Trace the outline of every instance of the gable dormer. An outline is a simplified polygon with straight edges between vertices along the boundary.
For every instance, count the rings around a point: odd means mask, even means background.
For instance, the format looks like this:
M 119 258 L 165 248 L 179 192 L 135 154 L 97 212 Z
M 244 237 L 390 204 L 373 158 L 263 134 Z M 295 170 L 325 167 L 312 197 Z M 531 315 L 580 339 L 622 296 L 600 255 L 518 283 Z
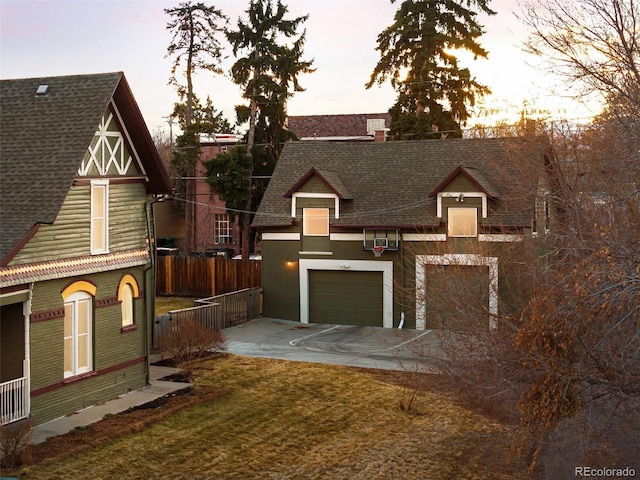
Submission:
M 340 201 L 348 200 L 352 200 L 353 196 L 340 177 L 337 173 L 317 169 L 312 166 L 284 195 L 285 198 L 291 198 L 291 215 L 293 218 L 300 217 L 301 212 L 300 209 L 309 206 L 324 206 L 329 207 L 332 211 L 332 217 L 337 219 L 340 218 Z
M 466 168 L 459 164 L 429 195 L 429 197 L 437 197 L 437 217 L 442 219 L 443 209 L 443 199 L 448 198 L 452 198 L 460 204 L 471 198 L 481 198 L 482 218 L 487 218 L 488 212 L 487 200 L 499 197 L 498 192 L 495 188 L 486 178 L 481 172 L 473 168 Z
M 481 171 L 459 165 L 445 177 L 431 193 L 430 197 L 437 197 L 437 217 L 443 219 L 447 224 L 449 236 L 476 237 L 478 233 L 478 217 L 486 219 L 488 215 L 488 199 L 498 198 L 498 192 Z

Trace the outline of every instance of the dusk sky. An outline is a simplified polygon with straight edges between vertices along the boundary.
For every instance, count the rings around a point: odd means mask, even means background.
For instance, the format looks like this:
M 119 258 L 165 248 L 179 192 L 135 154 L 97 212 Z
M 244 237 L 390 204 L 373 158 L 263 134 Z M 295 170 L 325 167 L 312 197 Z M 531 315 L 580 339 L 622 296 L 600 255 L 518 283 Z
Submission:
M 3 79 L 118 71 L 124 72 L 150 130 L 168 127 L 163 117 L 169 115 L 177 98 L 174 89 L 167 85 L 172 61 L 164 56 L 171 37 L 165 26 L 169 18 L 163 9 L 178 6 L 178 1 L 150 0 L 84 0 L 70 1 L 0 0 L 0 75 Z M 315 73 L 301 77 L 301 84 L 307 91 L 295 95 L 289 104 L 289 115 L 376 113 L 387 111 L 394 102 L 395 94 L 388 84 L 366 90 L 364 86 L 379 58 L 376 40 L 379 33 L 392 22 L 398 3 L 392 4 L 387 0 L 284 0 L 290 9 L 289 17 L 308 14 L 305 59 L 314 59 Z M 549 75 L 529 64 L 537 60 L 528 57 L 519 49 L 526 33 L 515 15 L 520 9 L 518 0 L 493 0 L 490 7 L 499 13 L 493 17 L 479 16 L 486 32 L 479 42 L 490 52 L 487 60 L 462 59 L 462 64 L 493 92 L 476 110 L 496 108 L 505 112 L 497 118 L 516 119 L 524 103 L 549 110 L 551 118 L 581 121 L 599 112 L 597 105 L 582 105 L 560 98 L 567 93 L 551 84 Z M 223 111 L 230 121 L 234 122 L 233 106 L 242 102 L 239 88 L 228 78 L 204 72 L 196 75 L 195 92 L 202 100 L 210 96 L 216 108 Z M 206 2 L 222 10 L 234 24 L 247 8 L 248 0 Z M 234 59 L 229 56 L 222 65 L 227 73 Z

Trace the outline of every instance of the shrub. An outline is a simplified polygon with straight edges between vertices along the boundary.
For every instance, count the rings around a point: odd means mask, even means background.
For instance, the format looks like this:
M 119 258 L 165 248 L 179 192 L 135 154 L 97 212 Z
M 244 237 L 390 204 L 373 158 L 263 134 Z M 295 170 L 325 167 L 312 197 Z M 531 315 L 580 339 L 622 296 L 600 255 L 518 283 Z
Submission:
M 5 425 L 0 425 L 0 466 L 7 468 L 13 468 L 17 466 L 28 462 L 30 454 L 30 447 L 29 443 L 31 439 L 32 425 L 31 420 L 22 420 Z
M 224 337 L 222 333 L 198 322 L 196 318 L 187 318 L 176 321 L 165 335 L 161 342 L 163 349 L 169 353 L 175 362 L 177 367 L 182 369 L 189 373 L 193 370 L 195 364 L 213 351 L 222 351 L 226 349 L 226 345 Z

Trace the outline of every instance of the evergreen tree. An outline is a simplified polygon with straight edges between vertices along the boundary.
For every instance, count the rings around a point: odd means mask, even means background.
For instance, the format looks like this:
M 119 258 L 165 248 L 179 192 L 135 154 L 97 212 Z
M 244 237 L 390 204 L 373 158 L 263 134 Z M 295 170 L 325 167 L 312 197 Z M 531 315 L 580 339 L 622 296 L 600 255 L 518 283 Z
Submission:
M 280 0 L 251 0 L 247 13 L 248 21 L 238 19 L 237 29 L 225 32 L 237 59 L 230 71 L 234 82 L 243 88 L 243 95 L 250 104 L 236 107 L 238 124 L 249 122 L 246 153 L 249 171 L 246 180 L 246 190 L 249 194 L 244 209 L 247 213 L 252 211 L 263 189 L 251 182 L 253 174 L 271 175 L 285 141 L 295 137 L 283 127 L 286 117 L 286 102 L 295 92 L 304 91 L 297 80 L 300 74 L 313 72 L 312 61 L 302 60 L 305 31 L 298 35 L 298 28 L 309 16 L 285 19 L 288 9 Z M 242 215 L 242 255 L 247 259 L 249 252 L 249 229 L 250 217 L 248 213 Z M 222 197 L 227 196 L 224 192 L 216 191 Z
M 192 76 L 196 70 L 206 70 L 218 74 L 222 73 L 220 66 L 222 54 L 222 47 L 216 34 L 223 32 L 223 28 L 218 26 L 218 22 L 227 20 L 220 10 L 207 6 L 203 2 L 194 3 L 187 1 L 174 8 L 165 9 L 165 13 L 172 17 L 165 27 L 173 33 L 172 41 L 167 48 L 167 57 L 175 57 L 169 83 L 177 86 L 184 94 L 186 105 L 184 114 L 185 128 L 190 127 L 194 98 Z M 177 71 L 185 61 L 184 71 L 187 87 L 181 87 L 176 77 Z
M 379 34 L 377 49 L 381 56 L 366 87 L 389 80 L 398 93 L 397 101 L 390 110 L 391 118 L 391 136 L 395 139 L 410 139 L 439 138 L 443 136 L 461 137 L 460 126 L 471 116 L 467 107 L 475 105 L 475 97 L 489 93 L 489 89 L 477 82 L 468 69 L 460 66 L 453 50 L 467 50 L 477 57 L 487 58 L 487 53 L 476 40 L 483 32 L 476 18 L 477 13 L 470 8 L 474 6 L 489 15 L 496 13 L 488 8 L 489 0 L 469 0 L 465 2 L 450 0 L 404 0 L 395 14 L 394 23 Z
M 188 255 L 194 242 L 193 236 L 194 208 L 193 182 L 182 182 L 182 176 L 193 177 L 200 149 L 198 135 L 200 128 L 194 121 L 194 112 L 197 99 L 194 93 L 192 77 L 196 70 L 205 70 L 215 73 L 223 73 L 219 65 L 222 57 L 222 47 L 216 35 L 224 31 L 217 23 L 227 20 L 222 12 L 201 2 L 196 3 L 188 2 L 180 3 L 178 7 L 165 9 L 165 13 L 172 17 L 165 27 L 173 33 L 171 42 L 167 48 L 167 57 L 174 57 L 169 84 L 176 85 L 180 98 L 184 102 L 182 107 L 177 105 L 173 112 L 178 114 L 183 132 L 176 140 L 176 148 L 172 156 L 172 165 L 181 178 L 177 183 L 177 192 L 184 195 L 185 203 L 185 240 L 183 249 Z M 176 74 L 183 64 L 186 87 L 178 82 Z

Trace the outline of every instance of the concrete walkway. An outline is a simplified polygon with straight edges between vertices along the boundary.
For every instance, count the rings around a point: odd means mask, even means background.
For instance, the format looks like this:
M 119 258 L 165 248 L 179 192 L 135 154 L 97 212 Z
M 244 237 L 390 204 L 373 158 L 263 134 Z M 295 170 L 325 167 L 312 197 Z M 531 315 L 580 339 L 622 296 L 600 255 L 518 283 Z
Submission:
M 150 385 L 138 390 L 130 392 L 112 400 L 86 408 L 67 416 L 61 417 L 35 427 L 32 431 L 31 444 L 37 444 L 42 443 L 48 438 L 64 434 L 80 426 L 86 426 L 101 420 L 108 414 L 116 414 L 137 406 L 147 403 L 174 392 L 191 386 L 192 384 L 158 380 L 181 370 L 174 368 L 150 365 Z M 151 355 L 151 363 L 160 360 L 159 356 Z

